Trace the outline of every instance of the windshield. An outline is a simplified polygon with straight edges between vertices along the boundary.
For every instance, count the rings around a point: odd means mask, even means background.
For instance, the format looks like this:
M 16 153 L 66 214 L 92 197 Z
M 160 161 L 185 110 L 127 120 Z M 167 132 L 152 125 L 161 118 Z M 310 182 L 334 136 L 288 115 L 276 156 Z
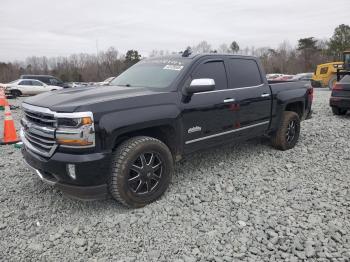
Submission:
M 350 83 L 350 75 L 347 75 L 343 77 L 340 81 L 340 82 L 345 83 Z
M 189 63 L 184 59 L 152 59 L 141 61 L 124 72 L 113 80 L 110 85 L 137 87 L 160 88 L 164 88 L 169 87 L 180 73 L 185 67 Z

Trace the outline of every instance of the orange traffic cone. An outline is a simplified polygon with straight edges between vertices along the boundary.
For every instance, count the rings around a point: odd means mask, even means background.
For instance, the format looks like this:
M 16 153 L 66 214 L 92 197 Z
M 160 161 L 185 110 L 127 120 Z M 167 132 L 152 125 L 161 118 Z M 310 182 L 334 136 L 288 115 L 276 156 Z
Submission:
M 13 119 L 11 114 L 10 107 L 7 101 L 5 99 L 5 113 L 4 126 L 4 130 L 3 139 L 0 139 L 0 144 L 11 144 L 16 143 L 19 141 L 16 131 Z
M 1 88 L 0 89 L 0 109 L 3 110 L 5 106 L 6 101 L 5 103 L 5 101 L 6 99 L 4 90 Z

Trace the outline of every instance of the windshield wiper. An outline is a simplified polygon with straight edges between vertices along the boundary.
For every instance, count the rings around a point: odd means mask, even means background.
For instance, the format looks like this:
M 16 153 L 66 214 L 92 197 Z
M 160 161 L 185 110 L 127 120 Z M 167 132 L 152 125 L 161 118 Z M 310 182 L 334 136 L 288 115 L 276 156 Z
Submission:
M 129 84 L 117 84 L 117 86 L 121 86 L 130 87 L 132 86 Z

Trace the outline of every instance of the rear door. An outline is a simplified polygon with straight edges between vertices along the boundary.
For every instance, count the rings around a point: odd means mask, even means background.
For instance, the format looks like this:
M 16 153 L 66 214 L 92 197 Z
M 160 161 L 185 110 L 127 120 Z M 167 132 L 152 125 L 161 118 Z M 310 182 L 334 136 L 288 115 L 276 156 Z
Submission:
M 235 112 L 237 121 L 236 126 L 236 134 L 240 136 L 245 136 L 254 137 L 263 134 L 268 129 L 270 120 L 272 102 L 271 91 L 269 85 L 263 80 L 262 73 L 256 60 L 251 58 L 234 57 L 230 57 L 226 59 L 228 71 L 228 82 L 229 84 L 228 88 L 232 90 L 232 96 L 235 101 Z
M 209 78 L 214 79 L 215 83 L 215 90 L 207 92 L 193 94 L 189 102 L 182 102 L 183 112 L 183 118 L 185 146 L 185 151 L 188 152 L 214 145 L 223 141 L 222 135 L 233 129 L 235 120 L 233 118 L 234 116 L 230 108 L 233 102 L 230 92 L 227 87 L 228 85 L 225 65 L 223 59 L 212 59 L 202 61 L 190 74 L 190 76 L 187 80 L 185 85 L 189 85 L 192 79 Z

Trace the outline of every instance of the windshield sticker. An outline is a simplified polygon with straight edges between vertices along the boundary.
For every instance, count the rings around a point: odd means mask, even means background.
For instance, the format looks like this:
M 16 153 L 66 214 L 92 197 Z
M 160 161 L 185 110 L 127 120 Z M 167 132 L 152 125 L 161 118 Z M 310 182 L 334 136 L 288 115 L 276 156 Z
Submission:
M 148 64 L 152 63 L 153 64 L 157 64 L 174 65 L 183 65 L 183 62 L 178 60 L 168 59 L 164 59 L 158 58 L 160 59 L 148 59 L 142 60 L 138 63 L 143 63 Z
M 179 71 L 185 66 L 173 65 L 167 65 L 162 69 L 171 70 Z

